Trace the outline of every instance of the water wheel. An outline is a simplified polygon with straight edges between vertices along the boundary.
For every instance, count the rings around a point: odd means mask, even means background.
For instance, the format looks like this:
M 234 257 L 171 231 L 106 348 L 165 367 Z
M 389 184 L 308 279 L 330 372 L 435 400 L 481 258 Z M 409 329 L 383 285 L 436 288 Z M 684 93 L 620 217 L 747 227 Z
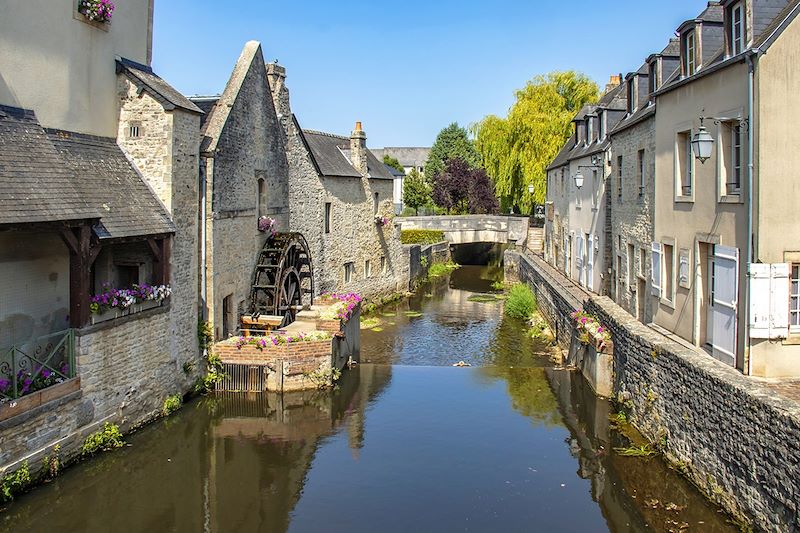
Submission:
M 299 233 L 277 233 L 269 238 L 259 254 L 253 278 L 250 299 L 250 313 L 254 319 L 261 315 L 271 315 L 281 317 L 280 327 L 284 327 L 294 321 L 298 310 L 304 305 L 313 303 L 313 275 L 311 255 L 305 238 Z

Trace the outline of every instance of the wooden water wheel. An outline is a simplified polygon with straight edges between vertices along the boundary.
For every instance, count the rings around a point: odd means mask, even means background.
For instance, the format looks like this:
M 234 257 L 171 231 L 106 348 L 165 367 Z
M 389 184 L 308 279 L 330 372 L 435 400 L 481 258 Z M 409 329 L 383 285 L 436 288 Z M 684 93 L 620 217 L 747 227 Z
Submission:
M 264 247 L 259 253 L 251 287 L 250 308 L 251 317 L 257 320 L 260 315 L 270 315 L 281 318 L 280 327 L 284 327 L 295 320 L 297 311 L 305 305 L 313 303 L 313 275 L 311 255 L 305 238 L 299 233 L 277 233 L 268 239 Z

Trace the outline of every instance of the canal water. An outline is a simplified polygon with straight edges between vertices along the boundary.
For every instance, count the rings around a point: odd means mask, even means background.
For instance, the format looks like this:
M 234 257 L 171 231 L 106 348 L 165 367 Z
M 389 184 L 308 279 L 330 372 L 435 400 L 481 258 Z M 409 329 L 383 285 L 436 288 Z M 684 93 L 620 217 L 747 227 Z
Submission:
M 724 515 L 704 500 L 691 485 L 656 458 L 621 457 L 613 449 L 625 443 L 609 426 L 610 404 L 597 399 L 578 374 L 553 368 L 545 356 L 548 347 L 527 337 L 522 324 L 502 317 L 502 301 L 475 301 L 475 294 L 492 293 L 491 284 L 502 272 L 494 267 L 462 267 L 443 280 L 423 287 L 415 297 L 378 312 L 376 329 L 362 331 L 362 364 L 344 374 L 336 390 L 286 394 L 230 395 L 202 398 L 185 405 L 179 412 L 128 437 L 129 446 L 74 466 L 53 481 L 20 497 L 0 514 L 1 531 L 162 532 L 297 532 L 518 531 L 634 532 L 643 531 L 734 531 Z M 455 369 L 451 364 L 463 360 L 473 366 Z

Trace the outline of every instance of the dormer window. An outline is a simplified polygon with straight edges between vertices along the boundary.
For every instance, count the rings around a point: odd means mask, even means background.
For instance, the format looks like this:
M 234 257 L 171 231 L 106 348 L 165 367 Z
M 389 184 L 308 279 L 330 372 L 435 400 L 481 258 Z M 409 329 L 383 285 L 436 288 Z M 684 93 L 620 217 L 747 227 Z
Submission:
M 598 126 L 599 130 L 598 135 L 598 139 L 601 141 L 605 139 L 607 131 L 607 116 L 605 112 L 599 110 L 598 115 Z
M 686 32 L 683 37 L 682 63 L 684 76 L 691 76 L 695 74 L 697 69 L 696 52 L 696 34 L 694 30 Z
M 587 118 L 587 138 L 586 143 L 590 145 L 593 141 L 594 129 L 594 119 L 590 116 L 588 117 Z
M 654 60 L 649 64 L 648 71 L 648 95 L 652 96 L 658 88 L 659 84 L 658 75 L 658 60 Z
M 730 56 L 734 56 L 743 52 L 744 48 L 744 37 L 745 33 L 744 20 L 744 10 L 741 2 L 737 2 L 729 7 L 726 14 L 728 35 L 728 51 Z
M 637 107 L 637 91 L 636 76 L 634 75 L 628 80 L 627 93 L 627 110 L 628 114 L 632 114 L 636 111 Z

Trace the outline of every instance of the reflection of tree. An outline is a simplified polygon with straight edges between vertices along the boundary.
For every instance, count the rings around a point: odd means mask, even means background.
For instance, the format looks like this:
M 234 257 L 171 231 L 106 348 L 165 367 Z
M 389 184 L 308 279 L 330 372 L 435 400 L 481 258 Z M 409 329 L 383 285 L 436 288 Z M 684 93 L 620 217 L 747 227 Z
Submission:
M 504 379 L 507 383 L 508 392 L 511 399 L 513 408 L 521 414 L 531 419 L 535 422 L 549 426 L 561 426 L 561 420 L 556 399 L 549 387 L 544 368 L 520 368 L 498 367 L 486 367 L 483 369 L 486 374 L 497 379 Z
M 496 328 L 495 333 L 488 346 L 487 364 L 504 367 L 533 367 L 549 366 L 549 362 L 546 356 L 548 347 L 546 343 L 536 339 L 531 338 L 527 332 L 528 328 L 524 321 L 503 316 Z

